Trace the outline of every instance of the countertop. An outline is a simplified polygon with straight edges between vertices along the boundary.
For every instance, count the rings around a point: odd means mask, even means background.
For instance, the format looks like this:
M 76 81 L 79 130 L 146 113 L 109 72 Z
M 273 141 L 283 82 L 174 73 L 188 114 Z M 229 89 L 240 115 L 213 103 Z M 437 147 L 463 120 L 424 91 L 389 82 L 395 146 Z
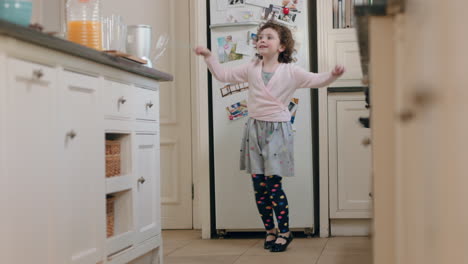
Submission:
M 105 65 L 120 69 L 129 72 L 149 78 L 162 82 L 167 81 L 172 81 L 173 77 L 171 74 L 159 71 L 153 68 L 147 67 L 135 62 L 126 59 L 113 56 L 66 40 L 43 33 L 37 30 L 10 23 L 0 19 L 0 35 L 8 36 L 17 39 L 68 54 L 79 57 Z

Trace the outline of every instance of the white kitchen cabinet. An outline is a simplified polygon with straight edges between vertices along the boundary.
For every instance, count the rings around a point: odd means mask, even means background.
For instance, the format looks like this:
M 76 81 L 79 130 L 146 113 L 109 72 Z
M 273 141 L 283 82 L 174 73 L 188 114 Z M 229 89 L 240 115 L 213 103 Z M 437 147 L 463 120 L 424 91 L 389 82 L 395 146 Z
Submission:
M 354 29 L 348 29 L 344 30 L 340 30 L 337 34 L 334 30 L 328 34 L 328 46 L 327 63 L 330 70 L 336 65 L 343 65 L 347 71 L 332 85 L 337 86 L 351 86 L 360 85 L 363 77 L 359 52 L 359 49 L 357 41 L 357 37 Z
M 136 97 L 135 104 L 135 109 L 136 119 L 141 120 L 156 121 L 159 107 L 158 105 L 159 101 L 159 92 L 137 87 L 136 86 L 135 93 Z
M 4 231 L 1 244 L 6 246 L 4 253 L 7 260 L 15 260 L 7 263 L 51 263 L 55 258 L 49 249 L 56 244 L 55 238 L 55 226 L 57 219 L 55 213 L 55 202 L 57 195 L 55 188 L 51 188 L 58 177 L 56 166 L 52 166 L 56 157 L 54 151 L 55 141 L 58 135 L 54 116 L 57 112 L 57 106 L 54 102 L 57 94 L 57 86 L 56 69 L 35 63 L 31 63 L 15 59 L 7 58 L 1 61 L 4 77 L 1 84 L 0 109 L 3 113 L 0 128 L 1 149 L 3 158 L 0 192 L 2 196 L 2 224 Z
M 124 86 L 132 89 L 132 93 L 125 97 L 131 100 L 128 105 L 131 105 L 131 117 L 133 121 L 129 127 L 125 120 L 115 116 L 106 115 L 107 123 L 112 129 L 106 129 L 106 136 L 113 136 L 122 143 L 122 176 L 106 178 L 107 186 L 117 185 L 119 181 L 121 188 L 116 192 L 106 192 L 116 196 L 115 211 L 116 235 L 107 239 L 108 255 L 116 255 L 110 257 L 110 263 L 126 263 L 127 256 L 118 253 L 124 251 L 138 247 L 143 244 L 156 242 L 160 245 L 162 239 L 156 240 L 152 239 L 161 235 L 160 192 L 159 139 L 157 119 L 159 100 L 159 91 L 128 85 Z M 116 97 L 105 97 L 104 100 L 117 102 Z M 130 150 L 128 154 L 124 153 L 126 148 Z M 116 83 L 112 81 L 104 80 L 108 83 Z M 123 87 L 123 83 L 118 86 Z M 127 148 L 129 143 L 131 147 Z
M 334 22 L 334 4 L 364 3 L 357 1 L 345 1 L 317 0 L 317 36 L 318 68 L 319 72 L 331 71 L 335 65 L 345 65 L 346 72 L 327 89 L 319 89 L 318 103 L 319 129 L 319 138 L 320 216 L 320 237 L 327 237 L 331 235 L 364 235 L 369 233 L 370 225 L 369 216 L 370 204 L 365 200 L 364 193 L 368 197 L 369 191 L 365 192 L 366 186 L 370 184 L 370 165 L 368 166 L 369 171 L 364 174 L 365 166 L 370 163 L 370 154 L 366 156 L 369 160 L 364 162 L 364 157 L 360 157 L 360 149 L 356 142 L 350 143 L 346 142 L 345 147 L 336 148 L 338 142 L 337 135 L 342 140 L 351 141 L 356 139 L 349 134 L 336 134 L 336 128 L 329 127 L 332 123 L 336 125 L 336 111 L 331 113 L 329 103 L 334 101 L 333 97 L 338 95 L 329 92 L 330 88 L 337 90 L 341 89 L 345 90 L 363 88 L 363 75 L 357 39 L 356 30 L 351 22 L 350 27 L 342 26 L 338 22 L 340 15 L 336 16 Z M 352 113 L 358 114 L 352 111 L 342 116 L 351 120 L 341 120 L 341 126 L 352 125 L 345 130 L 352 129 L 357 133 L 358 124 L 350 123 L 358 121 Z M 356 162 L 347 163 L 341 163 L 351 157 L 356 157 Z M 343 174 L 342 170 L 348 170 L 352 167 L 351 171 Z M 367 175 L 367 179 L 361 178 L 363 174 Z M 355 220 L 363 217 L 365 221 Z M 357 175 L 358 179 L 351 179 Z M 338 222 L 332 220 L 339 219 L 339 227 Z M 364 96 L 359 100 L 364 101 Z M 351 184 L 348 188 L 346 184 Z
M 137 133 L 135 138 L 136 140 L 136 159 L 137 167 L 135 173 L 135 177 L 137 180 L 135 203 L 135 218 L 137 234 L 136 239 L 136 243 L 140 243 L 161 233 L 160 192 L 159 181 L 160 183 L 159 158 L 160 149 L 159 144 L 158 135 L 154 134 L 149 134 Z
M 105 118 L 128 119 L 132 117 L 132 112 L 134 108 L 134 90 L 131 86 L 127 84 L 114 81 L 106 80 L 104 83 L 104 98 L 103 103 L 105 111 Z
M 338 28 L 333 22 L 333 5 L 334 1 L 330 0 L 317 0 L 317 16 L 318 26 L 317 24 L 318 38 L 319 72 L 332 70 L 336 64 L 345 65 L 346 71 L 333 85 L 343 87 L 358 86 L 362 85 L 361 81 L 363 76 L 361 68 L 361 64 L 359 54 L 359 49 L 357 43 L 357 37 L 355 28 L 351 27 L 345 28 Z
M 329 126 L 329 172 L 330 218 L 334 219 L 341 218 L 356 218 L 363 219 L 371 217 L 371 156 L 370 147 L 367 143 L 370 137 L 370 129 L 362 126 L 357 120 L 361 117 L 369 117 L 369 110 L 365 107 L 366 103 L 363 93 L 330 93 L 328 102 Z
M 59 71 L 60 85 L 58 91 L 58 133 L 57 142 L 59 146 L 58 152 L 60 170 L 59 174 L 62 179 L 58 180 L 61 184 L 58 188 L 61 192 L 60 198 L 62 218 L 66 229 L 59 235 L 63 236 L 63 243 L 68 245 L 66 263 L 95 263 L 102 259 L 104 252 L 104 246 L 101 238 L 104 233 L 105 227 L 103 220 L 105 215 L 105 202 L 102 192 L 104 188 L 104 165 L 102 161 L 104 154 L 104 137 L 102 133 L 102 116 L 99 103 L 98 91 L 100 83 L 97 77 L 66 71 Z
M 109 67 L 90 61 L 18 41 L 12 42 L 0 35 L 0 114 L 0 170 L 2 182 L 0 186 L 0 203 L 2 211 L 2 230 L 0 262 L 20 264 L 38 263 L 57 264 L 82 264 L 129 263 L 143 256 L 153 259 L 153 263 L 162 263 L 162 250 L 160 201 L 159 95 L 159 86 L 156 80 Z M 121 175 L 106 179 L 105 139 L 110 135 L 121 141 Z M 107 238 L 106 196 L 110 194 L 115 195 L 114 212 L 114 235 Z

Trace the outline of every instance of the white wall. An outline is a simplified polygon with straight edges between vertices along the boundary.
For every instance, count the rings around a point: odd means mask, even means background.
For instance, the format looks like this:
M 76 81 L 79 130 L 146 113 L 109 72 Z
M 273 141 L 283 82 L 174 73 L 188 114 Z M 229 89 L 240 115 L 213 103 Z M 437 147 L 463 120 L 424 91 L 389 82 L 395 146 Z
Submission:
M 33 4 L 33 11 L 31 21 L 31 23 L 39 23 L 44 27 L 44 31 L 49 32 L 61 32 L 61 24 L 63 20 L 64 16 L 64 12 L 65 0 L 32 0 Z
M 108 16 L 114 14 L 122 16 L 125 24 L 129 25 L 140 24 L 146 24 L 152 26 L 153 45 L 161 34 L 170 34 L 170 27 L 169 22 L 171 13 L 166 10 L 167 3 L 161 3 L 167 1 L 163 0 L 136 0 L 132 1 L 124 0 L 102 0 L 102 16 Z M 168 56 L 163 56 L 160 62 L 153 66 L 163 71 L 169 71 L 164 65 L 168 65 L 169 61 L 167 61 Z
M 132 1 L 124 0 L 102 0 L 102 15 L 107 16 L 113 14 L 122 15 L 126 24 L 147 24 L 153 26 L 153 35 L 159 36 L 159 33 L 168 32 L 169 20 L 170 13 L 160 8 L 161 2 L 166 2 L 163 0 L 136 0 Z M 66 0 L 33 0 L 33 10 L 32 23 L 39 23 L 44 26 L 45 31 L 61 31 L 62 21 L 64 21 L 65 7 Z

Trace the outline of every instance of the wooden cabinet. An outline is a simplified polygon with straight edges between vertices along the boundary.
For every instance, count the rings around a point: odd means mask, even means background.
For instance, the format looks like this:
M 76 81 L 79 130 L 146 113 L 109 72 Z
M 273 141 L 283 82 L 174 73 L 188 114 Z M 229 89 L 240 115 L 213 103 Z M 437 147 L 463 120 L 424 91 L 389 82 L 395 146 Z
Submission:
M 369 117 L 369 110 L 364 106 L 366 105 L 364 97 L 361 93 L 332 93 L 329 97 L 328 103 L 329 111 L 329 170 L 330 210 L 330 218 L 371 218 L 371 156 L 370 147 L 368 143 L 370 139 L 370 129 L 362 126 L 357 120 L 361 117 Z
M 39 48 L 27 50 L 26 54 L 11 56 L 15 49 L 0 44 L 0 170 L 2 182 L 0 186 L 0 203 L 2 210 L 2 245 L 7 245 L 2 252 L 1 262 L 24 264 L 34 263 L 65 264 L 128 263 L 142 256 L 151 256 L 153 263 L 162 262 L 162 250 L 160 200 L 159 94 L 157 81 L 68 56 Z M 113 177 L 106 177 L 106 164 L 105 141 L 110 137 L 120 142 L 120 174 Z M 109 215 L 112 216 L 113 235 L 107 235 Z M 114 197 L 111 211 L 106 199 L 109 194 Z M 43 64 L 30 61 L 41 61 Z

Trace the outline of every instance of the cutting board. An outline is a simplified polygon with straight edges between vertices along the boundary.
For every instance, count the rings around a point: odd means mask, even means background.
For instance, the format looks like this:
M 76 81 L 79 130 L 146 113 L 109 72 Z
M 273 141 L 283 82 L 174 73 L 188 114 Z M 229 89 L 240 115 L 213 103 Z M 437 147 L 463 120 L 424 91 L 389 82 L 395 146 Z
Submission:
M 133 55 L 128 54 L 115 50 L 105 50 L 104 52 L 111 55 L 124 58 L 141 64 L 146 64 L 147 62 L 148 61 L 137 57 Z

